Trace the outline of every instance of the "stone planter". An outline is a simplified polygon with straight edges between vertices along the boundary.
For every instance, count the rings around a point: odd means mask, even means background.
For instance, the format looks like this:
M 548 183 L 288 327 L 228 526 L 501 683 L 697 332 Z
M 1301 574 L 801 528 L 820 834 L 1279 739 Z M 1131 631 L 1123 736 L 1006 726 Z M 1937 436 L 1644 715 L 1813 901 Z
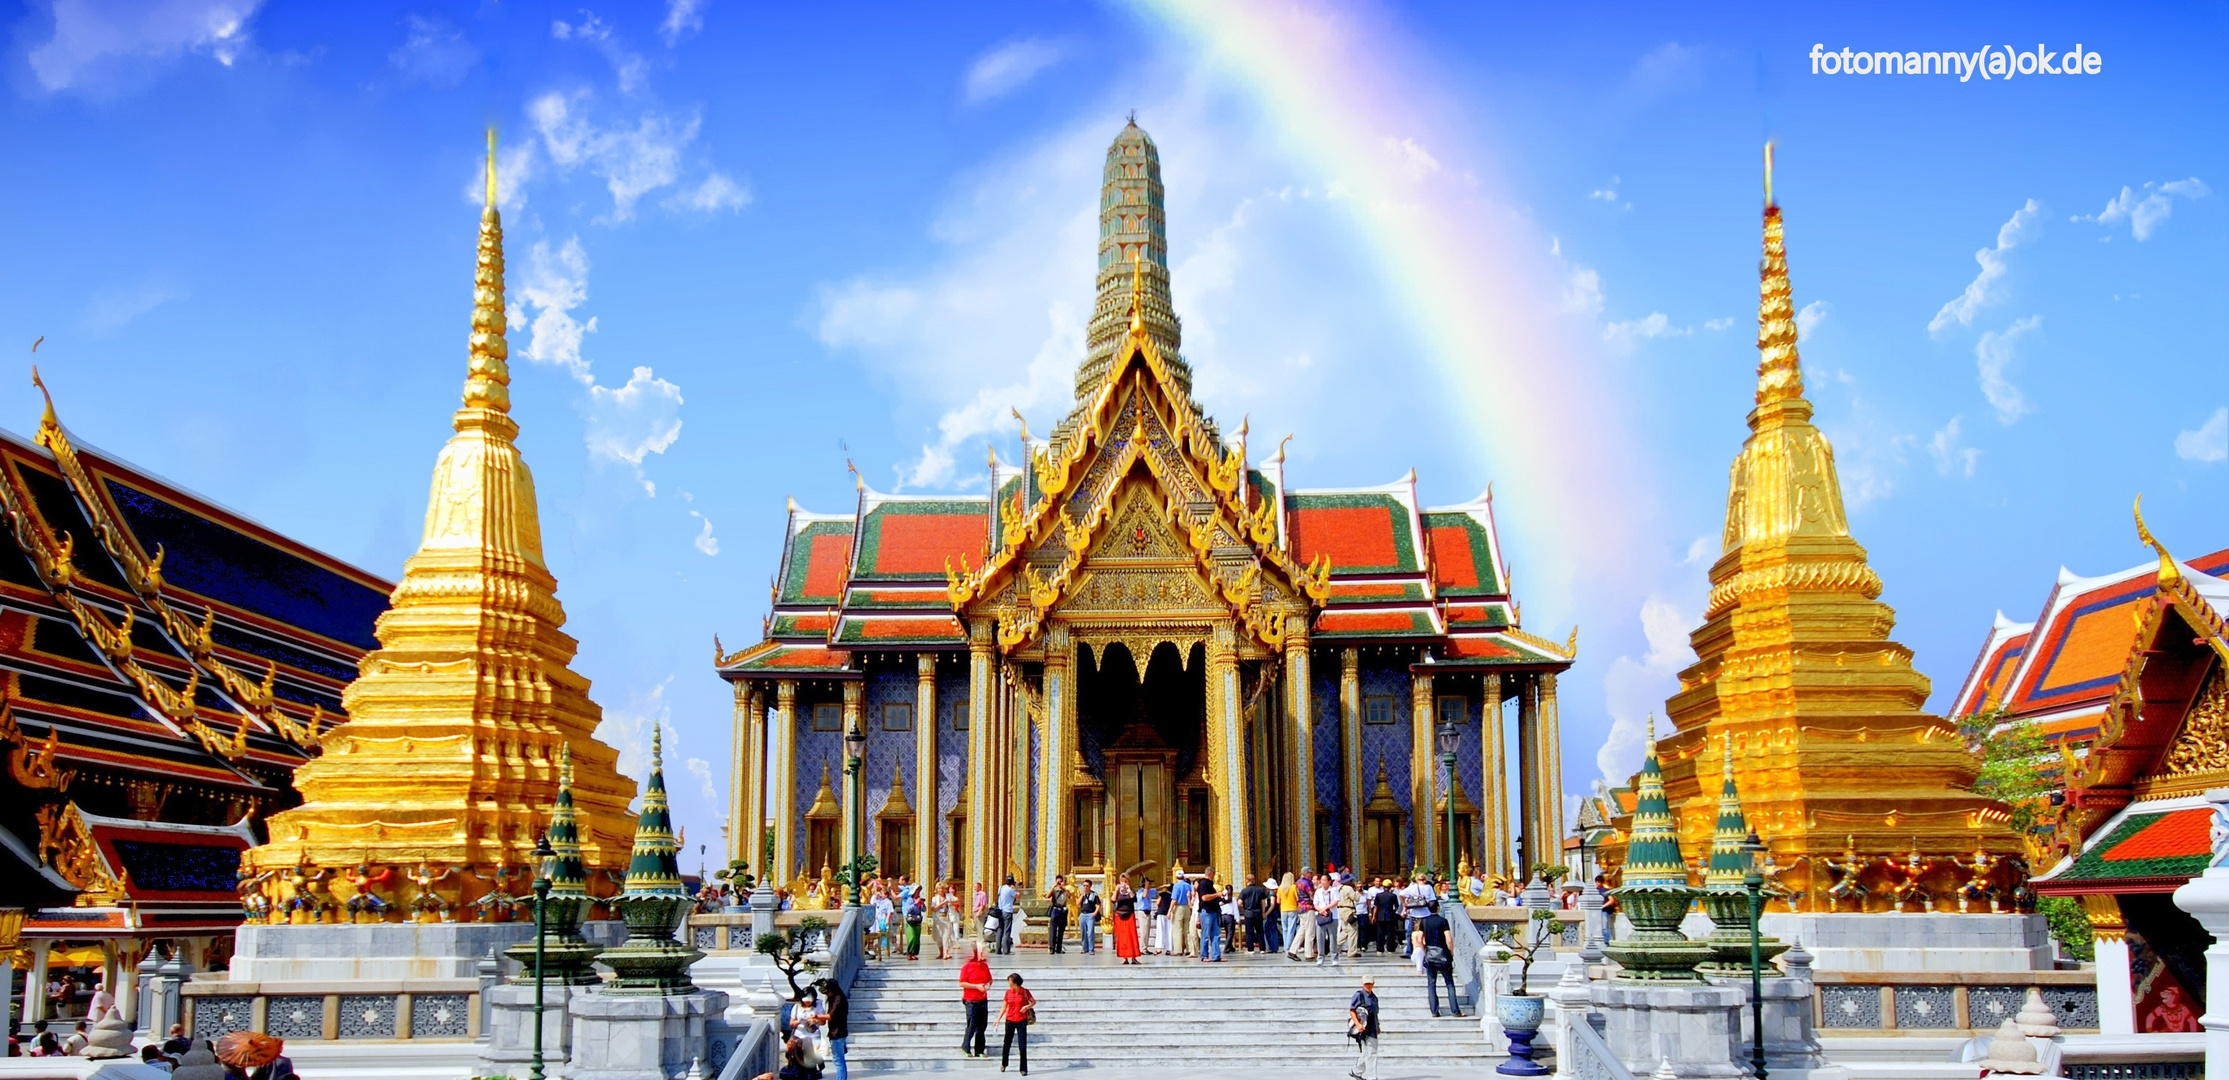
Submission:
M 1515 1076 L 1542 1076 L 1552 1071 L 1533 1060 L 1533 1042 L 1544 1019 L 1546 999 L 1540 996 L 1528 995 L 1498 995 L 1495 999 L 1495 1012 L 1509 1040 L 1509 1059 L 1495 1068 L 1497 1073 Z
M 1715 889 L 1704 889 L 1701 899 L 1704 908 L 1714 925 L 1713 932 L 1705 942 L 1713 955 L 1700 969 L 1705 973 L 1723 976 L 1747 976 L 1750 970 L 1751 950 L 1748 923 L 1750 899 L 1746 889 Z M 1770 964 L 1772 958 L 1787 950 L 1789 945 L 1769 936 L 1762 936 L 1759 951 L 1767 976 L 1778 974 Z
M 1655 980 L 1693 980 L 1695 966 L 1713 955 L 1709 946 L 1687 939 L 1677 928 L 1700 890 L 1684 885 L 1665 884 L 1626 886 L 1614 891 L 1620 905 L 1635 931 L 1604 950 L 1623 967 L 1619 978 Z

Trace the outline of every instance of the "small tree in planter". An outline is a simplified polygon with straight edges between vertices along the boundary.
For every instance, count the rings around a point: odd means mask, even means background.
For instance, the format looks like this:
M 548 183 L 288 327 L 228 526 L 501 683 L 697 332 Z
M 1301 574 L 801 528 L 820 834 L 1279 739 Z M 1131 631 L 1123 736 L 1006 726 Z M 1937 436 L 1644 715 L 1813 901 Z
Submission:
M 1495 931 L 1493 939 L 1507 949 L 1518 962 L 1519 980 L 1514 992 L 1496 995 L 1495 1011 L 1509 1039 L 1510 1059 L 1495 1070 L 1502 1075 L 1541 1076 L 1551 1071 L 1532 1060 L 1532 1043 L 1545 1016 L 1545 998 L 1529 994 L 1529 971 L 1534 962 L 1546 953 L 1552 954 L 1555 914 L 1552 910 L 1532 909 L 1521 931 L 1516 926 L 1504 925 Z
M 769 957 L 772 962 L 784 975 L 794 998 L 802 994 L 802 988 L 796 981 L 798 974 L 818 971 L 820 964 L 812 958 L 814 942 L 823 938 L 830 925 L 818 916 L 809 916 L 792 929 L 762 934 L 756 940 L 755 945 L 758 952 Z

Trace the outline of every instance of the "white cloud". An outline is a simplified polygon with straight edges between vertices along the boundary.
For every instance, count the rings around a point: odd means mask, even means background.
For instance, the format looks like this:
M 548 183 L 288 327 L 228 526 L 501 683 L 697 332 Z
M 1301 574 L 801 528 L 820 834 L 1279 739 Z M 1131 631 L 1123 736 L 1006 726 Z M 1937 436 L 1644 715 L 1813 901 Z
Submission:
M 713 525 L 704 515 L 692 509 L 689 513 L 701 522 L 701 529 L 693 541 L 693 546 L 705 556 L 717 556 L 720 552 L 719 543 L 714 534 Z
M 682 426 L 678 413 L 683 401 L 678 385 L 656 377 L 649 366 L 635 366 L 628 382 L 616 388 L 591 384 L 587 439 L 590 455 L 639 467 L 648 454 L 661 454 L 677 440 Z M 645 478 L 645 490 L 654 494 L 654 486 Z
M 1979 449 L 1961 445 L 1961 417 L 1953 416 L 1943 428 L 1934 433 L 1929 443 L 1929 450 L 1939 472 L 1944 475 L 1973 476 L 1981 453 Z
M 675 677 L 669 674 L 646 693 L 634 697 L 625 707 L 607 707 L 593 737 L 618 750 L 617 771 L 639 782 L 647 776 L 650 754 L 651 733 L 654 727 L 662 729 L 669 745 L 678 742 L 679 733 L 670 721 L 671 710 L 663 695 Z
M 205 54 L 229 67 L 250 48 L 249 22 L 263 0 L 52 0 L 53 36 L 28 50 L 26 61 L 42 87 L 49 92 L 85 88 L 105 74 L 122 74 L 121 65 L 152 60 L 166 60 L 188 52 Z
M 668 0 L 665 18 L 660 24 L 659 33 L 668 47 L 677 46 L 680 40 L 689 34 L 701 30 L 704 24 L 703 10 L 708 0 Z
M 2109 225 L 2129 221 L 2134 239 L 2140 242 L 2147 240 L 2160 225 L 2170 217 L 2172 210 L 2171 196 L 2197 200 L 2210 194 L 2210 188 L 2195 176 L 2184 180 L 2163 183 L 2147 182 L 2140 194 L 2125 186 L 2099 213 L 2092 215 L 2077 215 L 2070 219 L 2075 222 L 2089 221 Z
M 2218 463 L 2229 457 L 2229 407 L 2219 408 L 2197 429 L 2179 432 L 2174 440 L 2178 458 L 2203 463 Z
M 1832 304 L 1825 301 L 1813 301 L 1798 311 L 1795 318 L 1798 330 L 1799 340 L 1810 339 L 1815 329 L 1833 312 Z
M 1638 768 L 1645 751 L 1645 723 L 1648 713 L 1662 714 L 1664 700 L 1678 687 L 1678 670 L 1695 661 L 1687 633 L 1698 621 L 1661 596 L 1651 595 L 1641 606 L 1639 616 L 1648 651 L 1641 657 L 1621 656 L 1612 662 L 1605 678 L 1605 705 L 1613 720 L 1606 742 L 1597 750 L 1596 763 L 1603 776 L 1613 783 L 1622 783 Z M 1708 541 L 1699 541 L 1704 552 L 1708 552 Z M 1667 723 L 1659 734 L 1670 731 Z M 1697 549 L 1691 545 L 1690 559 Z
M 1975 348 L 1981 389 L 2002 424 L 2010 425 L 2032 410 L 2021 391 L 2008 379 L 2008 370 L 2016 358 L 2019 341 L 2040 325 L 2040 316 L 2031 316 L 2015 322 L 2003 330 L 1984 332 Z
M 1604 325 L 1602 336 L 1606 341 L 1629 346 L 1638 340 L 1691 335 L 1694 327 L 1673 327 L 1664 313 L 1654 312 L 1642 319 L 1614 322 Z
M 1978 250 L 1975 257 L 1981 268 L 1976 277 L 1957 298 L 1944 304 L 1928 324 L 1931 333 L 1942 333 L 1953 321 L 1961 326 L 1969 325 L 1982 307 L 2002 298 L 1992 290 L 2008 270 L 2006 252 L 2036 238 L 2045 208 L 2032 197 L 2000 228 L 1995 246 Z
M 1736 319 L 1732 317 L 1721 317 L 1707 320 L 1703 325 L 1705 329 L 1712 331 L 1719 331 L 1731 328 L 1736 323 Z
M 1019 88 L 1039 74 L 1064 59 L 1068 49 L 1063 43 L 1044 39 L 1026 39 L 1005 44 L 981 55 L 971 64 L 964 80 L 964 90 L 967 101 L 980 102 L 994 99 Z
M 636 366 L 627 382 L 615 388 L 598 384 L 583 348 L 587 335 L 597 331 L 597 319 L 591 315 L 584 323 L 574 313 L 588 298 L 589 261 L 577 237 L 571 237 L 553 252 L 547 242 L 538 242 L 530 249 L 523 283 L 516 289 L 518 305 L 509 320 L 531 328 L 524 355 L 531 361 L 559 367 L 586 389 L 586 442 L 591 458 L 627 464 L 648 494 L 655 495 L 655 487 L 640 468 L 648 455 L 665 452 L 680 436 L 682 395 L 678 386 L 656 376 L 650 367 Z
M 1680 90 L 1699 82 L 1705 69 L 1703 50 L 1699 47 L 1684 46 L 1673 40 L 1657 47 L 1641 58 L 1629 75 L 1628 84 L 1634 92 L 1644 95 Z
M 698 185 L 678 192 L 665 201 L 669 208 L 705 213 L 714 213 L 724 210 L 737 210 L 750 204 L 754 196 L 747 184 L 738 183 L 722 173 L 715 171 Z
M 1719 550 L 1719 544 L 1709 536 L 1698 536 L 1691 543 L 1680 565 L 1685 566 L 1697 565 L 1709 561 L 1711 556 Z
M 609 26 L 593 13 L 582 10 L 582 21 L 574 24 L 559 20 L 552 23 L 552 36 L 558 40 L 574 40 L 589 43 L 598 49 L 612 66 L 617 84 L 622 93 L 633 94 L 647 85 L 647 63 L 642 56 L 627 49 Z
M 704 759 L 690 756 L 685 762 L 686 771 L 699 780 L 701 797 L 707 802 L 718 803 L 719 794 L 714 780 L 710 763 Z
M 1619 177 L 1614 176 L 1605 187 L 1591 191 L 1588 196 L 1589 199 L 1602 201 L 1613 204 L 1619 203 L 1620 199 L 1618 188 L 1621 181 Z
M 186 297 L 185 291 L 160 283 L 148 283 L 128 288 L 105 288 L 96 293 L 83 312 L 82 321 L 87 332 L 96 337 L 108 335 L 168 302 Z
M 1382 141 L 1387 150 L 1395 159 L 1401 172 L 1410 180 L 1419 182 L 1441 170 L 1441 163 L 1427 149 L 1412 138 L 1397 138 L 1387 137 Z
M 1599 272 L 1583 265 L 1573 264 L 1568 274 L 1566 285 L 1562 294 L 1562 311 L 1567 314 L 1585 315 L 1592 316 L 1600 313 L 1604 304 Z
M 389 54 L 389 63 L 400 72 L 405 82 L 414 82 L 439 90 L 452 89 L 459 85 L 479 61 L 480 53 L 458 27 L 443 18 L 405 15 L 403 22 L 406 32 L 404 43 Z
M 614 202 L 614 220 L 631 219 L 635 203 L 646 194 L 675 183 L 679 178 L 682 152 L 697 137 L 702 117 L 692 114 L 686 120 L 646 111 L 633 126 L 599 126 L 581 113 L 594 97 L 583 89 L 570 96 L 553 92 L 532 101 L 527 109 L 546 152 L 561 171 L 583 166 L 604 180 Z

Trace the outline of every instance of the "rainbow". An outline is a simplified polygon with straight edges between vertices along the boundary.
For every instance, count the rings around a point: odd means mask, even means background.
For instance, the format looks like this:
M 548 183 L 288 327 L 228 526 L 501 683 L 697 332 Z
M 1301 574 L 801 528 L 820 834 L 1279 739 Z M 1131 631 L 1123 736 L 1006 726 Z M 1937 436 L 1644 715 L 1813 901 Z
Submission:
M 1499 520 L 1532 597 L 1556 613 L 1569 613 L 1608 576 L 1630 586 L 1642 558 L 1641 525 L 1655 518 L 1642 459 L 1626 436 L 1626 403 L 1582 321 L 1562 315 L 1568 270 L 1551 255 L 1551 243 L 1485 189 L 1484 172 L 1452 162 L 1476 140 L 1460 124 L 1433 115 L 1446 96 L 1420 83 L 1424 62 L 1403 63 L 1406 45 L 1359 15 L 1292 0 L 1132 0 L 1149 19 L 1197 47 L 1205 61 L 1253 96 L 1293 159 L 1352 196 L 1341 200 L 1422 349 L 1471 417 L 1467 435 L 1510 513 Z

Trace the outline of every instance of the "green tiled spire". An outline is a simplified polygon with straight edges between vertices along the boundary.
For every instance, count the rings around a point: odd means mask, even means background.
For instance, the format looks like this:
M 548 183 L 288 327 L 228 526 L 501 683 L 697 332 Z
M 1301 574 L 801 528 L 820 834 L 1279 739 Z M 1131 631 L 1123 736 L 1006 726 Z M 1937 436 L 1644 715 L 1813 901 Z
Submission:
M 627 941 L 604 954 L 601 961 L 612 969 L 615 977 L 607 984 L 605 993 L 637 995 L 681 995 L 695 991 L 687 970 L 703 953 L 674 939 L 674 930 L 691 899 L 683 886 L 677 862 L 679 844 L 671 828 L 670 812 L 662 770 L 662 729 L 654 727 L 650 774 L 644 788 L 630 866 L 624 889 L 614 902 L 630 931 Z
M 1639 783 L 1631 835 L 1623 873 L 1623 885 L 1628 886 L 1657 885 L 1688 886 L 1687 869 L 1680 850 L 1675 825 L 1664 788 L 1662 771 L 1656 748 L 1655 722 L 1652 715 L 1648 722 L 1648 748 Z
M 1705 888 L 1742 888 L 1753 857 L 1743 849 L 1748 833 L 1734 774 L 1732 738 L 1726 738 L 1722 789 L 1712 848 L 1704 880 Z
M 598 985 L 602 982 L 592 963 L 602 949 L 583 938 L 581 927 L 595 901 L 587 889 L 587 877 L 581 849 L 579 824 L 572 793 L 573 776 L 569 743 L 561 746 L 559 758 L 559 787 L 545 836 L 553 853 L 546 866 L 532 868 L 534 875 L 547 874 L 551 883 L 544 914 L 547 933 L 543 962 L 547 980 L 555 984 Z M 506 949 L 506 955 L 520 964 L 513 979 L 524 984 L 534 982 L 532 941 Z M 532 919 L 531 895 L 526 894 L 525 916 Z

